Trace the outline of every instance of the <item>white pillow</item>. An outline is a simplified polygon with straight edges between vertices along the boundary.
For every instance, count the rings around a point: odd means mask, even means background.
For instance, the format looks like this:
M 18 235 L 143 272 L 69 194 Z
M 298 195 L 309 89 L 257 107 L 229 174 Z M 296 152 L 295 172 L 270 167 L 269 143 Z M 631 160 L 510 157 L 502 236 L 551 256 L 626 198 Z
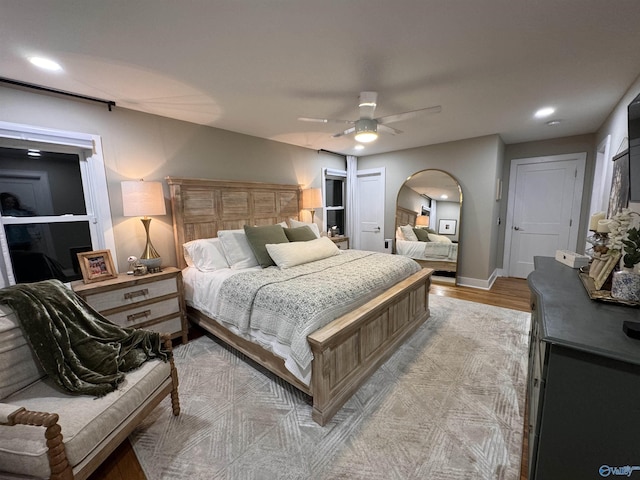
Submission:
M 417 237 L 413 231 L 413 227 L 408 224 L 406 225 L 398 227 L 400 228 L 405 240 L 410 241 L 418 241 Z
M 396 239 L 399 240 L 405 240 L 404 236 L 402 232 L 402 230 L 400 226 L 398 226 L 396 230 Z
M 299 221 L 292 218 L 289 219 L 290 226 L 291 228 L 295 228 L 305 226 L 309 226 L 316 236 L 318 238 L 320 238 L 320 233 L 318 225 L 314 223 L 311 223 Z
M 277 266 L 284 269 L 341 254 L 339 249 L 333 241 L 326 237 L 321 237 L 317 239 L 304 242 L 295 242 L 275 244 L 266 244 L 267 251 Z
M 194 267 L 201 271 L 212 271 L 225 268 L 229 268 L 229 264 L 225 256 L 220 240 L 217 238 L 209 238 L 194 240 L 183 244 L 184 257 L 187 263 L 190 267 Z
M 247 238 L 243 229 L 236 230 L 226 230 L 218 231 L 218 237 L 222 245 L 225 256 L 229 264 L 232 269 L 240 269 L 258 266 L 259 264 L 248 242 Z
M 448 243 L 452 243 L 452 241 L 447 237 L 446 236 L 429 233 L 428 234 L 429 240 L 432 242 Z

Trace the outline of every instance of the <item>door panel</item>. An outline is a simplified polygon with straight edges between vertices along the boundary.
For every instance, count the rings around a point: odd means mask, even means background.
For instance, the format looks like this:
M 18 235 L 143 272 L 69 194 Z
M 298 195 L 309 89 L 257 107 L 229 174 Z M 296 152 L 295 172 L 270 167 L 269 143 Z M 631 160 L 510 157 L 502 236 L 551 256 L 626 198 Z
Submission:
M 533 269 L 533 256 L 555 256 L 556 250 L 575 250 L 580 214 L 580 204 L 584 163 L 574 157 L 566 160 L 553 160 L 543 161 L 525 162 L 512 166 L 515 170 L 515 189 L 512 193 L 513 197 L 512 221 L 510 225 L 510 245 L 509 276 L 526 278 Z
M 360 236 L 360 245 L 354 247 L 362 250 L 377 251 L 381 252 L 384 251 L 384 240 L 383 236 L 384 228 L 384 178 L 383 174 L 384 170 L 378 170 L 374 171 L 362 171 L 358 172 L 358 197 L 359 201 L 358 214 L 358 225 Z

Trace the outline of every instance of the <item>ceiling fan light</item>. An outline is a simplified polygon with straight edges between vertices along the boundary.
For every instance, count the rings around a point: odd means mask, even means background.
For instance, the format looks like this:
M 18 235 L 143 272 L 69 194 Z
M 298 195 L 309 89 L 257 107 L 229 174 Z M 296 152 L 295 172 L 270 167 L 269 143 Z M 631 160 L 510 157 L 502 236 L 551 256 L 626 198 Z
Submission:
M 376 140 L 378 136 L 377 131 L 377 124 L 375 120 L 369 119 L 361 119 L 356 122 L 355 127 L 355 140 L 362 143 L 368 143 Z

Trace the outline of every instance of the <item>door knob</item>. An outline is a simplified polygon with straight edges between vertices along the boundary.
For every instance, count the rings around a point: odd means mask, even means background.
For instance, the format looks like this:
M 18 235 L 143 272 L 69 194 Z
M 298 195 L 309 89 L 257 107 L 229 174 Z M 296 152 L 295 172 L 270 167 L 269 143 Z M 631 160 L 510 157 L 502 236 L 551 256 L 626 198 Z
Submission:
M 516 226 L 515 228 L 514 226 L 514 230 L 518 231 L 519 229 L 520 231 L 520 228 Z

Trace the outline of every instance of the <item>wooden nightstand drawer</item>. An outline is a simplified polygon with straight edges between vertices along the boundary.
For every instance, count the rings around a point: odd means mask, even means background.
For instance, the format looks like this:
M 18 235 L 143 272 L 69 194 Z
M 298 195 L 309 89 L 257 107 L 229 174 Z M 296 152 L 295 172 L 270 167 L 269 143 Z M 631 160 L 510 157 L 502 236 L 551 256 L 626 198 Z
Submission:
M 345 250 L 350 248 L 349 243 L 349 237 L 344 236 L 341 236 L 337 237 L 329 237 L 340 250 Z
M 140 276 L 134 276 L 122 274 L 115 278 L 85 285 L 82 281 L 72 282 L 72 288 L 79 295 L 91 306 L 111 321 L 123 327 L 143 328 L 163 333 L 169 333 L 174 338 L 181 337 L 183 344 L 188 341 L 188 327 L 185 313 L 183 288 L 181 271 L 174 267 L 165 267 L 162 272 Z
M 179 331 L 181 328 L 181 320 L 179 317 L 172 319 L 144 327 L 145 329 L 153 331 L 160 333 L 169 333 Z
M 86 294 L 86 301 L 100 312 L 124 305 L 131 305 L 142 301 L 160 297 L 164 295 L 175 294 L 176 290 L 176 282 L 175 278 L 170 278 L 164 280 L 121 288 L 115 290 L 92 294 L 93 293 Z
M 159 302 L 151 303 L 147 303 L 114 313 L 110 313 L 105 315 L 108 319 L 117 324 L 124 327 L 133 327 L 163 317 L 180 313 L 180 307 L 177 296 Z

